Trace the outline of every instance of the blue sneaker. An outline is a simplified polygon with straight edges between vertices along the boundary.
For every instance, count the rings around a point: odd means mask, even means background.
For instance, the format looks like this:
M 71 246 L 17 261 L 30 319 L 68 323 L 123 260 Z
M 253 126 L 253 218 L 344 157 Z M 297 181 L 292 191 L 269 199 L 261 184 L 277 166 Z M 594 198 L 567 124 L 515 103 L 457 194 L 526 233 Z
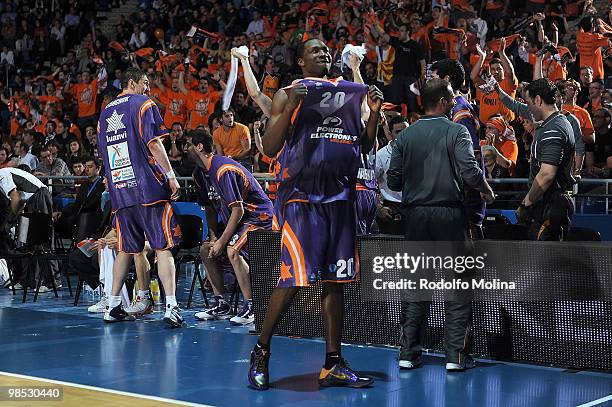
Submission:
M 324 368 L 321 371 L 319 378 L 319 383 L 321 387 L 345 387 L 358 388 L 370 386 L 373 384 L 373 379 L 368 377 L 362 377 L 356 372 L 352 370 L 344 359 L 342 359 L 329 370 Z

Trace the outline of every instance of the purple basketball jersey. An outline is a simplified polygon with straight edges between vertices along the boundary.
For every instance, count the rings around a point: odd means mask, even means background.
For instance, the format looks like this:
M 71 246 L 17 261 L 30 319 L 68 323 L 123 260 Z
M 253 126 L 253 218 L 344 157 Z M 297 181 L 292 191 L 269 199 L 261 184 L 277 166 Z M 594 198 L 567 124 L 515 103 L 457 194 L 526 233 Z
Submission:
M 454 122 L 465 126 L 471 135 L 475 155 L 480 167 L 483 172 L 483 178 L 485 173 L 484 168 L 484 163 L 481 151 L 479 135 L 480 125 L 477 115 L 469 102 L 462 96 L 455 97 L 456 103 L 452 111 L 452 117 Z M 481 197 L 479 192 L 472 189 L 468 188 L 465 195 L 464 207 L 467 213 L 468 220 L 473 224 L 481 225 L 484 219 L 486 211 L 486 203 Z
M 112 205 L 115 210 L 136 205 L 143 205 L 169 200 L 170 193 L 162 170 L 156 163 L 148 148 L 149 142 L 160 137 L 164 137 L 168 134 L 158 109 L 154 102 L 144 95 L 128 94 L 119 97 L 107 105 L 100 115 L 97 140 L 100 157 L 103 159 Z
M 244 214 L 240 223 L 271 227 L 272 217 L 272 203 L 251 173 L 245 169 L 242 165 L 227 157 L 214 155 L 212 159 L 209 171 L 197 166 L 193 173 L 193 178 L 201 199 L 210 201 L 215 210 L 220 217 L 223 224 L 227 225 L 231 212 L 230 205 L 235 202 L 243 202 Z
M 333 80 L 306 78 L 299 81 L 307 87 L 308 93 L 295 113 L 291 132 L 280 156 L 282 171 L 282 180 L 277 197 L 278 204 L 283 205 L 288 199 L 299 199 L 314 203 L 323 203 L 351 199 L 360 163 L 360 137 L 364 128 L 361 118 L 361 104 L 367 93 L 367 86 L 339 79 Z

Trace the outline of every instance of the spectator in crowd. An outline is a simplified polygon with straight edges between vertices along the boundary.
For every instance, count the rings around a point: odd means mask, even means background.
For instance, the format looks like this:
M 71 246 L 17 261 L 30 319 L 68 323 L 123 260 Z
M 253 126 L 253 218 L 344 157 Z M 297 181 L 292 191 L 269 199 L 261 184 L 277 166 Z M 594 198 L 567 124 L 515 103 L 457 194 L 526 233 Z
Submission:
M 30 171 L 38 167 L 40 161 L 34 155 L 30 153 L 30 146 L 23 140 L 17 140 L 15 143 L 15 152 L 19 157 L 19 161 L 18 165 L 26 165 L 29 167 Z
M 505 53 L 506 40 L 501 38 L 499 48 L 499 59 L 495 58 L 489 62 L 490 74 L 486 69 L 483 76 L 483 66 L 488 55 L 477 44 L 476 49 L 479 58 L 471 72 L 471 79 L 476 86 L 483 85 L 488 77 L 492 76 L 504 91 L 514 99 L 518 86 L 518 82 L 514 72 L 514 68 Z M 486 123 L 490 117 L 496 114 L 501 114 L 506 122 L 512 122 L 515 118 L 514 113 L 505 107 L 500 101 L 498 96 L 495 92 L 489 93 L 477 89 L 476 96 L 480 105 L 480 111 L 479 118 L 482 123 Z
M 593 122 L 595 129 L 595 143 L 586 145 L 586 168 L 589 173 L 596 176 L 601 176 L 605 174 L 605 170 L 609 162 L 608 158 L 612 156 L 612 132 L 611 128 L 612 118 L 612 114 L 609 109 L 601 108 L 593 112 Z
M 252 164 L 250 156 L 251 150 L 251 137 L 248 127 L 243 124 L 235 122 L 234 117 L 234 112 L 231 108 L 227 111 L 223 112 L 222 119 L 222 125 L 213 132 L 214 143 L 217 154 L 223 155 L 232 158 L 242 164 L 248 169 L 252 169 Z
M 383 129 L 387 140 L 387 144 L 379 149 L 376 155 L 376 163 L 375 174 L 380 190 L 381 198 L 378 205 L 377 212 L 377 221 L 380 233 L 386 234 L 403 235 L 402 215 L 403 209 L 401 204 L 402 196 L 401 192 L 390 190 L 387 184 L 387 172 L 389 168 L 391 153 L 398 135 L 404 130 L 409 127 L 407 119 L 400 115 L 395 115 L 387 120 L 385 115 L 380 115 L 383 120 Z
M 490 117 L 486 125 L 486 145 L 493 146 L 496 150 L 495 154 L 497 162 L 500 166 L 506 169 L 508 173 L 513 173 L 518 156 L 518 146 L 514 130 L 504 119 L 502 115 L 495 115 Z
M 52 151 L 55 147 L 47 147 L 41 151 L 40 157 L 41 159 L 40 163 L 33 171 L 33 175 L 38 176 L 67 176 L 71 175 L 70 171 L 66 163 L 60 158 L 55 158 Z M 65 187 L 58 185 L 53 191 L 54 195 L 57 195 L 67 191 Z M 55 179 L 52 184 L 62 184 L 67 183 L 67 180 Z
M 96 159 L 92 157 L 88 157 L 83 160 L 85 163 L 85 174 L 89 179 L 82 183 L 77 191 L 75 201 L 61 210 L 52 214 L 55 221 L 61 220 L 59 227 L 63 227 L 63 230 L 73 230 L 75 231 L 91 229 L 84 225 L 79 223 L 95 221 L 99 222 L 100 216 L 85 218 L 80 215 L 87 213 L 99 213 L 101 206 L 101 196 L 105 189 L 104 184 L 100 176 L 100 162 Z M 79 241 L 88 236 L 75 236 Z

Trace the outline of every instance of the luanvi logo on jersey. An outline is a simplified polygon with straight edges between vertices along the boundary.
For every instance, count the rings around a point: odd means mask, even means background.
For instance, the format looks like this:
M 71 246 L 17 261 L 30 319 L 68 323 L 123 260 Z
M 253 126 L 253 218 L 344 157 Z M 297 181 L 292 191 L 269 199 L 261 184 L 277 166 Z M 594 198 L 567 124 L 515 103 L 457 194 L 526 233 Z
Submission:
M 328 126 L 339 127 L 341 126 L 343 122 L 342 119 L 336 116 L 329 116 L 325 118 L 323 122 L 323 125 Z
M 117 131 L 121 130 L 126 128 L 122 120 L 124 114 L 118 114 L 115 109 L 111 115 L 111 116 L 105 119 L 108 125 L 106 131 L 106 139 L 107 143 L 110 143 L 127 138 L 127 133 L 125 130 L 117 135 Z M 114 132 L 114 134 L 110 135 L 111 132 Z
M 344 129 L 341 127 L 343 123 L 342 119 L 336 116 L 328 116 L 323 120 L 322 125 L 317 127 L 315 132 L 311 134 L 311 139 L 327 139 L 333 142 L 347 144 L 351 144 L 357 141 L 357 136 L 346 134 L 344 134 Z

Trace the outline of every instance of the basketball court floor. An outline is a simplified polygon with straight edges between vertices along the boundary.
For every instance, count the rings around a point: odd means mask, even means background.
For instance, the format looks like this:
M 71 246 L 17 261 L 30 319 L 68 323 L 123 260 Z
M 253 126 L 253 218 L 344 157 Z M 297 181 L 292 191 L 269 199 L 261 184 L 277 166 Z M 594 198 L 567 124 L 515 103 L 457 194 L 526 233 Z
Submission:
M 101 321 L 102 314 L 87 314 L 86 308 L 93 303 L 84 298 L 79 308 L 72 305 L 65 287 L 57 300 L 52 293 L 41 294 L 37 303 L 32 303 L 32 294 L 25 305 L 7 289 L 0 290 L 0 406 L 153 406 L 176 405 L 251 406 L 370 406 L 465 407 L 478 406 L 495 407 L 612 406 L 612 372 L 578 372 L 546 367 L 478 359 L 477 367 L 467 372 L 447 374 L 440 355 L 427 355 L 423 367 L 410 371 L 398 371 L 395 349 L 369 346 L 346 345 L 342 352 L 352 367 L 376 378 L 375 386 L 367 389 L 318 388 L 317 379 L 325 354 L 322 340 L 279 337 L 273 339 L 270 365 L 272 388 L 264 393 L 248 389 L 246 376 L 249 353 L 256 340 L 247 327 L 230 327 L 226 321 L 198 322 L 193 318 L 194 309 L 183 311 L 189 327 L 170 331 L 161 320 L 162 313 L 158 311 L 138 321 L 107 325 Z M 9 389 L 25 387 L 61 389 L 61 400 L 21 401 L 8 397 Z M 178 298 L 187 298 L 184 281 Z

